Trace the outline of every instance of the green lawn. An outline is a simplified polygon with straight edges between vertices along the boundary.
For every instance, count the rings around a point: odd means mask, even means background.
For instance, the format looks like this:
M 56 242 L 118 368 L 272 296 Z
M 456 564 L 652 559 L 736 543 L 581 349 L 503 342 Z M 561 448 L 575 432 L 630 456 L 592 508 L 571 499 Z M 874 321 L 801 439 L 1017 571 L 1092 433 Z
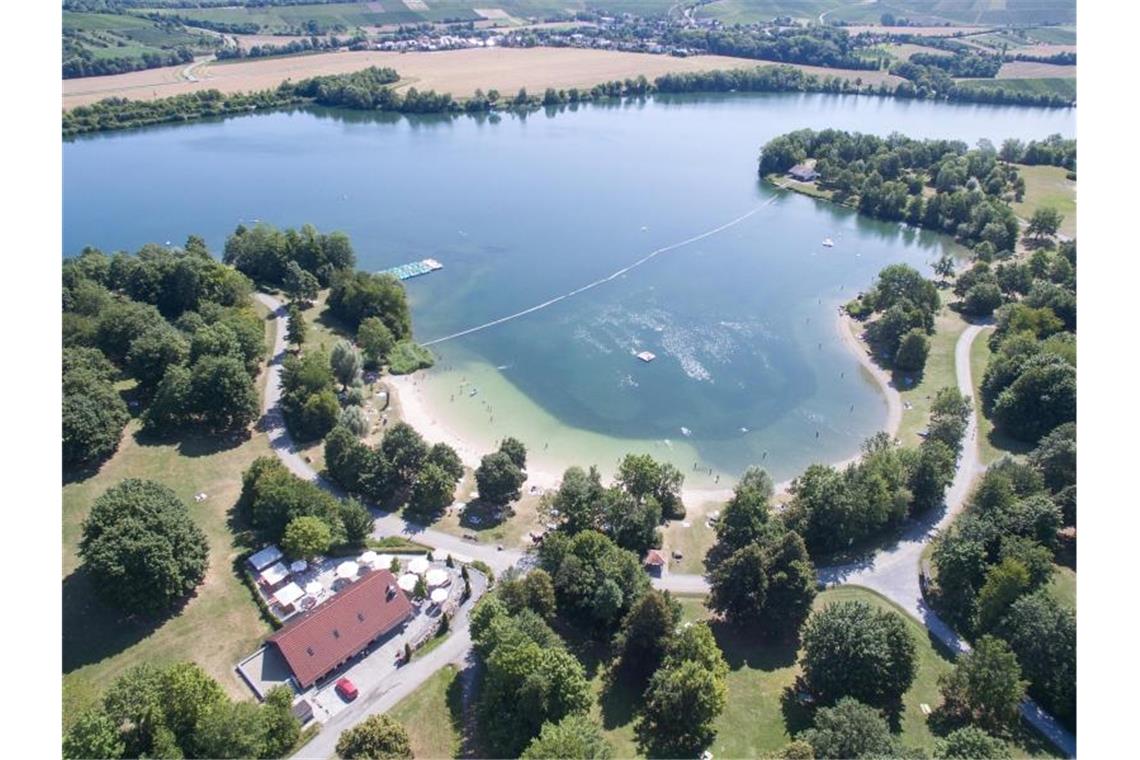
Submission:
M 1046 166 L 1031 166 L 1019 165 L 1018 169 L 1026 183 L 1026 191 L 1023 202 L 1012 204 L 1014 211 L 1020 218 L 1028 220 L 1038 208 L 1051 207 L 1065 216 L 1059 232 L 1068 237 L 1075 237 L 1077 216 L 1076 201 L 1077 182 L 1066 178 L 1068 171 L 1062 167 Z
M 253 651 L 270 629 L 261 617 L 253 597 L 234 570 L 234 562 L 245 547 L 239 545 L 227 522 L 241 491 L 241 475 L 256 457 L 272 455 L 265 435 L 256 434 L 246 441 L 228 446 L 212 438 L 190 435 L 179 440 L 159 442 L 138 438 L 138 421 L 129 423 L 118 451 L 97 472 L 64 483 L 62 520 L 63 708 L 65 725 L 100 696 L 101 692 L 127 669 L 142 662 L 165 663 L 183 660 L 196 661 L 236 699 L 253 697 L 232 669 L 241 657 Z M 162 621 L 126 620 L 97 601 L 76 553 L 82 524 L 95 498 L 125 478 L 146 478 L 168 485 L 188 507 L 209 540 L 210 562 L 205 581 L 179 612 Z M 197 504 L 192 497 L 201 491 L 208 495 L 206 500 Z
M 668 521 L 664 528 L 663 550 L 669 555 L 669 571 L 674 573 L 693 574 L 703 574 L 705 570 L 704 557 L 716 540 L 715 531 L 708 523 L 706 515 L 712 511 L 723 510 L 725 504 L 716 502 L 709 502 L 698 506 L 688 505 L 688 513 L 684 521 Z M 683 555 L 681 560 L 672 559 L 673 551 L 679 551 Z M 690 527 L 683 527 L 686 521 Z
M 240 494 L 242 473 L 256 457 L 272 455 L 265 436 L 259 434 L 235 448 L 218 448 L 212 440 L 192 436 L 175 443 L 143 444 L 136 439 L 137 423 L 131 422 L 118 452 L 92 477 L 63 486 L 63 693 L 65 722 L 70 721 L 124 671 L 141 662 L 162 663 L 193 659 L 222 684 L 234 698 L 252 697 L 232 671 L 239 658 L 253 651 L 261 638 L 270 632 L 249 591 L 234 571 L 234 563 L 241 550 L 227 525 L 228 514 Z M 209 540 L 210 562 L 205 581 L 179 613 L 154 623 L 124 620 L 95 600 L 89 580 L 78 567 L 76 552 L 82 522 L 95 498 L 122 480 L 129 477 L 151 479 L 168 485 L 186 504 Z M 194 503 L 193 496 L 200 491 L 209 495 L 204 502 Z
M 1048 587 L 1049 593 L 1057 602 L 1075 610 L 1077 602 L 1077 580 L 1076 573 L 1073 569 L 1060 565 L 1055 565 L 1053 576 Z
M 897 439 L 905 446 L 918 446 L 922 440 L 918 433 L 925 430 L 929 420 L 930 408 L 937 391 L 946 387 L 956 388 L 955 351 L 957 340 L 967 325 L 958 313 L 948 308 L 947 304 L 955 297 L 950 289 L 940 289 L 943 306 L 935 320 L 935 333 L 930 338 L 930 351 L 922 377 L 914 387 L 900 389 L 900 396 L 904 407 Z
M 808 726 L 810 720 L 793 705 L 785 707 L 784 693 L 799 673 L 795 645 L 766 645 L 718 624 L 713 624 L 718 641 L 730 666 L 727 707 L 717 723 L 717 737 L 710 749 L 715 757 L 753 757 L 777 749 L 790 740 L 792 733 Z M 950 669 L 951 664 L 944 654 L 936 649 L 924 628 L 886 599 L 866 589 L 849 586 L 825 591 L 816 598 L 816 609 L 838 601 L 859 600 L 902 615 L 918 643 L 918 672 L 914 683 L 905 695 L 898 723 L 901 741 L 907 745 L 932 749 L 936 738 L 928 726 L 921 704 L 936 708 L 941 700 L 937 683 L 938 676 Z M 1021 743 L 1014 753 L 1019 756 L 1037 756 L 1045 749 L 1034 737 L 1020 737 Z M 687 617 L 693 613 L 687 608 Z
M 451 758 L 459 756 L 461 744 L 462 710 L 457 669 L 449 664 L 435 673 L 415 691 L 392 708 L 389 714 L 403 725 L 408 732 L 414 757 L 419 758 Z

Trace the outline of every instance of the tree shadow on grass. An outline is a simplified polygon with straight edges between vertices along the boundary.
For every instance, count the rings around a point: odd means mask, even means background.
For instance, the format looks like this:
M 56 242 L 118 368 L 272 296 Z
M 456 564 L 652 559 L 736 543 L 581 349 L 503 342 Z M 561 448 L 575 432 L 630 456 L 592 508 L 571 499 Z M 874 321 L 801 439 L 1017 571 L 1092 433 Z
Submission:
M 488 756 L 483 751 L 479 740 L 476 707 L 482 684 L 482 664 L 472 655 L 448 687 L 446 697 L 450 719 L 461 739 L 457 757 L 462 758 L 475 758 Z
M 781 694 L 780 703 L 785 727 L 789 736 L 794 736 L 800 732 L 814 726 L 815 704 L 801 697 L 807 692 L 799 678 L 793 685 L 785 688 Z
M 99 599 L 95 592 L 94 578 L 81 566 L 62 581 L 62 647 L 63 673 L 67 674 L 86 665 L 96 663 L 120 653 L 148 637 L 173 617 L 177 615 L 194 594 L 189 595 L 164 617 L 152 618 L 146 616 L 125 614 L 108 606 Z
M 593 679 L 611 656 L 608 640 L 599 640 L 588 630 L 570 623 L 560 616 L 550 621 L 550 625 L 566 644 L 566 649 L 582 663 L 587 679 Z
M 602 711 L 603 725 L 606 730 L 613 730 L 631 723 L 643 705 L 646 683 L 645 679 L 637 679 L 622 671 L 613 671 L 607 674 L 605 686 L 599 699 Z
M 492 530 L 501 526 L 509 520 L 514 514 L 514 510 L 508 505 L 500 505 L 481 500 L 469 501 L 461 514 L 459 521 L 460 527 L 475 532 L 482 532 Z
M 731 671 L 744 667 L 766 671 L 770 671 L 792 666 L 796 663 L 799 643 L 797 638 L 767 638 L 759 632 L 748 628 L 735 626 L 720 620 L 713 620 L 708 623 Z
M 147 432 L 140 429 L 134 435 L 136 441 L 139 446 L 152 446 L 175 445 L 180 455 L 193 458 L 209 456 L 238 448 L 251 438 L 250 430 L 212 434 L 205 434 L 182 431 L 165 434 Z

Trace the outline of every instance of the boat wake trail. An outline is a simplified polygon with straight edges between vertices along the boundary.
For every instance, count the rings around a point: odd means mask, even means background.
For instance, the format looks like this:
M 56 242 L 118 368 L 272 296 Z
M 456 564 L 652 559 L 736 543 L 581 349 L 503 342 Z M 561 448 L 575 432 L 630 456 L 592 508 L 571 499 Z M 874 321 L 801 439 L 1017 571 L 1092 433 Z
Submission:
M 745 221 L 776 201 L 781 196 L 775 195 L 742 215 L 716 227 L 691 237 L 654 250 L 628 265 L 606 276 L 568 292 L 512 314 L 445 336 L 423 343 L 424 346 L 430 346 L 478 332 L 522 317 L 546 308 L 611 281 L 639 267 L 660 255 L 691 244 L 718 234 Z

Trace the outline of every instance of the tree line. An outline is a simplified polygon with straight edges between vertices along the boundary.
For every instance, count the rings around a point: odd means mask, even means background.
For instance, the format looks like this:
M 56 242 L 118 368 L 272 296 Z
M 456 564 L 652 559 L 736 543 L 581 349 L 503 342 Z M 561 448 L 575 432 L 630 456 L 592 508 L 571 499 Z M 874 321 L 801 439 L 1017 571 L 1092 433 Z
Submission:
M 64 30 L 65 44 L 68 56 L 62 65 L 62 77 L 66 79 L 112 75 L 154 68 L 187 64 L 192 62 L 194 58 L 193 52 L 188 48 L 182 47 L 167 51 L 147 51 L 137 56 L 124 56 L 96 57 L 86 45 L 68 45 L 67 35 L 69 30 Z
M 856 41 L 844 29 L 822 26 L 777 29 L 755 26 L 740 26 L 731 28 L 704 29 L 700 28 L 672 28 L 663 37 L 664 43 L 710 53 L 735 57 L 838 68 L 875 71 L 881 68 L 881 59 L 858 54 Z
M 225 94 L 210 90 L 144 101 L 113 97 L 63 112 L 62 129 L 64 136 L 219 116 L 310 103 L 363 110 L 383 110 L 402 113 L 483 113 L 494 110 L 525 110 L 558 104 L 588 102 L 606 98 L 639 97 L 655 93 L 685 93 L 738 91 L 843 93 L 1036 106 L 1070 106 L 1070 101 L 1055 95 L 953 86 L 952 80 L 938 68 L 932 69 L 945 77 L 944 86 L 917 88 L 908 81 L 894 88 L 884 82 L 874 85 L 836 76 L 817 76 L 786 65 L 768 65 L 750 69 L 665 74 L 650 82 L 643 77 L 616 80 L 586 88 L 552 89 L 539 96 L 522 89 L 513 97 L 503 97 L 497 90 L 477 91 L 473 97 L 461 101 L 448 94 L 410 88 L 402 94 L 391 89 L 384 74 L 358 72 L 283 83 L 276 88 L 250 93 Z

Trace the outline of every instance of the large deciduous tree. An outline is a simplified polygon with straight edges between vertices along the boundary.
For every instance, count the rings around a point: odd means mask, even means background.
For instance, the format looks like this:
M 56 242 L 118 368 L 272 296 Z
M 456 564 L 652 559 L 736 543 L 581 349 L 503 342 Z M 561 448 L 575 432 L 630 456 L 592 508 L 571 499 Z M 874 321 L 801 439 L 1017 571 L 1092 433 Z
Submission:
M 79 550 L 85 566 L 92 573 L 98 593 L 110 603 L 129 612 L 155 615 L 168 610 L 201 582 L 206 570 L 208 549 L 205 535 L 192 520 L 186 507 L 169 488 L 151 481 L 128 479 L 113 487 L 96 499 L 83 527 Z
M 871 705 L 882 706 L 897 702 L 913 682 L 917 667 L 916 643 L 904 620 L 896 613 L 876 610 L 868 603 L 859 601 L 836 602 L 813 614 L 802 629 L 803 653 L 802 663 L 806 684 L 825 702 L 832 702 L 845 695 Z

